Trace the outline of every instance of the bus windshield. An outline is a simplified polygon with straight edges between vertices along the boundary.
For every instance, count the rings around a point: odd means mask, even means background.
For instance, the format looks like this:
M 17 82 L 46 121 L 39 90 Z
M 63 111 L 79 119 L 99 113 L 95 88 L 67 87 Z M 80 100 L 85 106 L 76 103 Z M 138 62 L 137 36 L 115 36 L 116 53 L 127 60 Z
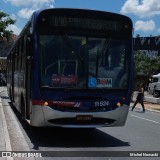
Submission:
M 94 37 L 84 36 L 62 35 L 39 35 L 39 53 L 40 63 L 39 67 L 41 80 L 40 87 L 53 88 L 58 88 L 81 89 L 126 89 L 128 81 L 128 67 L 129 67 L 127 55 L 129 49 L 128 42 L 126 39 L 110 37 Z

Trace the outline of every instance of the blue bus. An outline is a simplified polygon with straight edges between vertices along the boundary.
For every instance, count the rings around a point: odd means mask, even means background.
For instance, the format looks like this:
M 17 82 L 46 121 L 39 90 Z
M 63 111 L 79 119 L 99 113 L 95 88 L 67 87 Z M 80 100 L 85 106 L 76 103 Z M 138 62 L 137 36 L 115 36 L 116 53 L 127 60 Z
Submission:
M 124 126 L 128 113 L 132 91 L 133 67 L 132 38 L 132 22 L 128 17 L 121 15 L 102 11 L 78 9 L 55 8 L 53 9 L 47 9 L 34 12 L 32 16 L 20 34 L 17 40 L 9 52 L 7 59 L 8 68 L 7 73 L 7 89 L 11 101 L 21 114 L 24 120 L 27 120 L 31 126 L 54 126 L 70 128 L 92 128 L 112 126 Z

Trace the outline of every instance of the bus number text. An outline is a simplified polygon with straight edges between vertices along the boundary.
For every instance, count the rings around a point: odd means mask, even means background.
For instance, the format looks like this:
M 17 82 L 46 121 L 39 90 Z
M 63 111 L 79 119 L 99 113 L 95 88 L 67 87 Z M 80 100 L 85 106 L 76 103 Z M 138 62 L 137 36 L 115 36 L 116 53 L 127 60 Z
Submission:
M 95 103 L 95 107 L 99 107 L 108 106 L 109 105 L 109 101 L 98 101 L 96 102 Z

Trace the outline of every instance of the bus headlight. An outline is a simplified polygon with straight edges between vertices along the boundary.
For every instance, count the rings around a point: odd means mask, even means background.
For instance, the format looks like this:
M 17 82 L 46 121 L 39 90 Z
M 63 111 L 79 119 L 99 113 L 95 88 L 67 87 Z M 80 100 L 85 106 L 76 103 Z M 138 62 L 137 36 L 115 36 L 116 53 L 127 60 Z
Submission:
M 45 103 L 42 105 L 47 106 L 50 104 L 48 102 L 43 102 Z
M 119 101 L 117 104 L 117 107 L 121 107 L 122 105 Z

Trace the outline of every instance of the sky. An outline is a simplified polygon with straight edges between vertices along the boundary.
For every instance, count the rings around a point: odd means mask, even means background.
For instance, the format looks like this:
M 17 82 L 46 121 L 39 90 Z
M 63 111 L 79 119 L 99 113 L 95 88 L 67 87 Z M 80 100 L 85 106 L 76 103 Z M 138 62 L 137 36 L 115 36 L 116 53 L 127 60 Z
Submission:
M 8 29 L 13 31 L 14 33 L 18 35 L 21 31 L 27 22 L 33 12 L 39 9 L 48 8 L 77 8 L 88 9 L 105 11 L 109 12 L 118 13 L 130 17 L 133 23 L 134 33 L 133 31 L 133 35 L 135 38 L 138 34 L 142 37 L 145 37 L 156 36 L 160 35 L 160 0 L 0 0 L 0 11 L 2 11 L 8 13 L 12 18 L 16 20 L 15 24 L 8 27 Z

